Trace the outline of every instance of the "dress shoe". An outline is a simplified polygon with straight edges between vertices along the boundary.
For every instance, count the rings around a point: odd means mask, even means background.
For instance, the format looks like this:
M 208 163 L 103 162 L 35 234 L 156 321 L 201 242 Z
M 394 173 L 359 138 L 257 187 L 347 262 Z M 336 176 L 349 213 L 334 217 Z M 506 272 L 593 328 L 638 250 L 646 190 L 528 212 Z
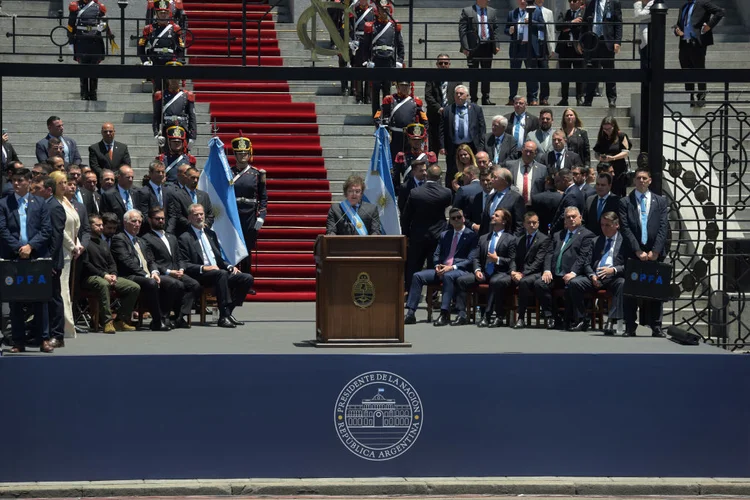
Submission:
M 568 331 L 580 332 L 584 332 L 588 330 L 588 322 L 585 320 L 581 320 L 583 321 L 578 322 L 570 327 Z
M 492 328 L 498 328 L 503 326 L 503 319 L 499 316 L 495 318 L 495 319 L 490 325 L 489 327 Z
M 116 331 L 135 331 L 136 327 L 133 326 L 128 324 L 121 320 L 116 320 L 113 324 Z
M 230 319 L 227 317 L 223 317 L 218 320 L 218 326 L 224 328 L 236 328 L 236 325 L 232 323 Z
M 464 316 L 458 316 L 452 323 L 451 321 L 451 326 L 462 326 L 468 324 L 468 319 Z
M 49 340 L 43 340 L 40 347 L 40 352 L 46 353 L 50 353 L 54 352 L 54 349 L 51 344 Z
M 25 346 L 21 345 L 13 345 L 15 346 L 11 347 L 10 352 L 15 354 L 16 353 L 22 353 L 26 351 Z
M 652 327 L 652 337 L 662 338 L 666 336 L 665 335 L 662 331 L 661 327 Z
M 695 101 L 695 107 L 703 108 L 706 104 L 705 98 L 701 99 L 700 97 L 699 99 Z
M 622 335 L 624 337 L 635 337 L 636 335 L 636 327 L 627 327 Z
M 537 100 L 532 100 L 527 104 L 530 106 L 537 106 L 539 105 L 539 101 Z
M 595 97 L 602 97 L 601 91 L 597 88 L 594 94 Z
M 437 320 L 433 323 L 433 326 L 438 327 L 440 327 L 445 326 L 450 324 L 450 320 L 449 315 L 441 313 Z
M 166 318 L 162 320 L 163 329 L 166 331 L 169 331 L 173 329 L 172 321 L 167 318 Z
M 103 333 L 108 334 L 114 334 L 116 333 L 116 329 L 113 321 L 109 321 L 104 325 L 103 332 Z
M 404 323 L 405 325 L 416 324 L 416 318 L 414 312 L 410 311 L 408 312 L 407 312 L 404 318 Z
M 178 329 L 190 329 L 191 325 L 189 323 L 184 317 L 179 317 L 173 324 L 173 328 Z
M 615 327 L 615 322 L 611 320 L 607 320 L 603 329 L 603 334 L 606 336 L 610 336 L 614 335 Z
M 616 100 L 614 99 L 609 99 L 608 102 L 609 107 L 611 108 L 615 108 L 616 106 Z
M 585 100 L 586 99 L 582 96 L 578 97 L 577 97 L 576 101 L 578 106 L 582 106 L 584 104 Z
M 545 106 L 549 106 L 549 102 L 548 99 L 543 99 L 540 101 L 540 105 Z
M 480 328 L 486 328 L 490 326 L 491 322 L 490 317 L 485 315 L 484 317 L 483 315 L 481 320 L 477 326 Z
M 245 324 L 244 321 L 237 320 L 234 316 L 230 314 L 228 317 L 228 318 L 234 325 L 238 326 L 242 326 Z
M 509 99 L 507 103 L 506 102 L 506 106 L 512 106 L 514 105 L 514 101 L 513 99 Z
M 65 347 L 65 343 L 64 338 L 60 337 L 55 337 L 48 341 L 51 348 L 60 348 Z
M 75 326 L 75 330 L 77 334 L 87 334 L 89 333 L 89 329 L 84 327 L 79 326 Z
M 485 106 L 493 106 L 497 104 L 488 98 L 483 98 L 482 101 L 482 105 Z
M 154 321 L 152 321 L 149 326 L 151 331 L 166 331 L 166 328 L 163 323 Z
M 555 318 L 551 316 L 550 316 L 546 318 L 547 322 L 547 330 L 553 330 L 555 329 L 557 325 L 556 324 Z
M 558 106 L 568 106 L 569 104 L 569 103 L 568 99 L 562 99 L 555 105 Z
M 525 320 L 521 318 L 521 319 L 518 320 L 512 328 L 518 330 L 523 329 L 526 327 Z
M 584 100 L 580 105 L 580 106 L 587 107 L 592 107 L 593 104 L 592 101 Z

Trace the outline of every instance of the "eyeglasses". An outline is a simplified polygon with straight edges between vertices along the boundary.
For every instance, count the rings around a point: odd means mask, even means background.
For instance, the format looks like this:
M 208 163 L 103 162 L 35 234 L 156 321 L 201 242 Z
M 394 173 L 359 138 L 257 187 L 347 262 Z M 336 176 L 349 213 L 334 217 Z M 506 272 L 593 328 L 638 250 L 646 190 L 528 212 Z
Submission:
M 457 216 L 452 216 L 451 215 L 450 220 L 462 220 L 463 218 L 463 216 L 461 215 Z
M 442 66 L 448 66 L 450 65 L 450 61 L 439 61 L 438 60 L 437 65 Z
M 362 190 L 357 190 L 351 189 L 347 191 L 347 194 L 354 194 L 359 195 L 357 194 L 362 194 Z

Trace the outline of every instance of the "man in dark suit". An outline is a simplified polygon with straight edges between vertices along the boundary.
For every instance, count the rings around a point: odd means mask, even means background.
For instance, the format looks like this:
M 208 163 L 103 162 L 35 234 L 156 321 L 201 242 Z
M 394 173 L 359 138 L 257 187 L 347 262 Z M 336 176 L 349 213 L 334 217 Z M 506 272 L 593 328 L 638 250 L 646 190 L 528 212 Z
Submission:
M 619 209 L 620 197 L 611 193 L 612 177 L 609 173 L 602 173 L 597 176 L 595 191 L 595 195 L 589 196 L 586 201 L 586 209 L 584 214 L 585 227 L 598 236 L 602 234 L 600 220 L 603 213 L 612 212 L 618 213 Z
M 488 198 L 487 205 L 483 211 L 479 234 L 480 236 L 489 232 L 490 226 L 490 216 L 499 208 L 505 208 L 512 214 L 512 227 L 508 228 L 508 231 L 515 235 L 520 235 L 523 230 L 522 227 L 523 215 L 525 212 L 525 206 L 523 198 L 519 193 L 511 189 L 513 182 L 513 177 L 511 173 L 508 169 L 498 166 L 494 166 L 492 172 L 492 178 L 493 192 Z
M 4 134 L 0 142 L 0 171 L 5 171 L 9 163 L 13 161 L 19 161 L 17 154 L 12 144 L 8 140 L 8 134 Z
M 340 203 L 334 203 L 329 210 L 326 226 L 326 234 L 337 235 L 377 235 L 381 233 L 381 228 L 378 208 L 373 204 L 361 201 L 365 188 L 364 179 L 357 175 L 352 175 L 345 182 L 343 188 L 346 199 Z
M 488 204 L 490 197 L 493 193 L 492 180 L 491 168 L 480 171 L 479 180 L 482 191 L 474 196 L 465 213 L 465 222 L 467 226 L 479 235 L 481 227 L 483 214 Z
M 176 185 L 172 186 L 165 184 L 166 178 L 166 167 L 160 160 L 152 160 L 149 165 L 149 181 L 142 189 L 150 198 L 149 207 L 161 207 L 165 210 L 166 223 L 165 227 L 169 227 L 169 221 L 168 214 L 169 204 L 173 195 L 173 191 Z
M 468 97 L 468 89 L 462 85 L 458 85 L 455 90 L 454 97 L 455 103 L 444 108 L 440 125 L 441 150 L 440 154 L 445 155 L 447 168 L 445 182 L 446 187 L 450 187 L 454 176 L 457 171 L 455 155 L 457 147 L 462 144 L 469 144 L 475 153 L 483 150 L 486 128 L 483 111 L 481 107 L 474 103 L 467 103 Z
M 429 150 L 437 154 L 441 148 L 440 143 L 440 122 L 444 108 L 454 103 L 455 88 L 461 82 L 437 81 L 429 81 L 425 83 L 425 100 L 427 107 L 426 113 L 428 118 L 429 127 L 428 131 L 429 137 Z M 451 64 L 451 60 L 449 55 L 442 53 L 437 56 L 436 66 L 440 69 L 449 69 Z
M 167 315 L 176 296 L 177 291 L 173 284 L 161 279 L 161 275 L 153 258 L 149 253 L 147 245 L 138 237 L 142 223 L 142 215 L 138 210 L 132 209 L 126 212 L 123 219 L 124 231 L 119 233 L 112 237 L 110 249 L 117 266 L 118 274 L 140 285 L 140 302 L 146 305 L 152 317 L 150 327 L 152 331 L 170 330 L 171 326 Z
M 508 119 L 501 115 L 493 116 L 492 123 L 492 132 L 486 136 L 484 150 L 488 153 L 492 163 L 496 165 L 502 165 L 506 160 L 519 158 L 520 153 L 516 141 L 510 134 L 506 133 L 508 123 Z
M 12 260 L 31 260 L 50 257 L 50 241 L 52 234 L 51 223 L 45 199 L 29 194 L 29 186 L 31 178 L 31 171 L 25 168 L 17 168 L 10 179 L 14 189 L 14 194 L 0 200 L 0 258 Z M 54 349 L 50 342 L 47 302 L 34 302 L 32 306 L 34 321 L 31 334 L 40 342 L 40 352 L 51 353 Z M 25 326 L 23 304 L 9 300 L 10 304 L 11 329 L 13 346 L 11 353 L 25 352 Z
M 571 205 L 565 211 L 565 225 L 564 229 L 552 235 L 552 247 L 546 258 L 542 276 L 535 281 L 534 288 L 543 313 L 547 321 L 547 329 L 553 329 L 559 325 L 553 307 L 552 292 L 555 287 L 565 287 L 575 276 L 584 275 L 586 266 L 590 259 L 595 235 L 581 226 L 582 218 L 579 209 Z M 566 308 L 566 316 L 562 325 L 566 330 L 571 324 L 572 316 L 570 308 Z
M 172 302 L 173 310 L 176 320 L 173 324 L 173 328 L 191 328 L 188 320 L 195 299 L 200 297 L 201 291 L 201 286 L 196 280 L 185 274 L 180 261 L 180 252 L 177 238 L 173 235 L 165 232 L 165 213 L 162 207 L 156 206 L 151 208 L 149 213 L 150 225 L 150 231 L 142 236 L 142 240 L 148 244 L 148 251 L 153 259 L 160 274 L 163 286 L 164 282 L 169 282 L 179 299 Z M 163 311 L 168 314 L 168 310 Z
M 101 195 L 98 191 L 97 186 L 97 175 L 92 171 L 91 171 L 87 173 L 86 172 L 83 183 L 83 189 L 81 189 L 81 193 L 84 205 L 89 215 L 100 214 L 101 199 Z
M 587 183 L 588 172 L 588 168 L 581 165 L 571 167 L 571 171 L 574 178 L 574 185 L 582 192 L 585 201 L 587 199 L 591 196 L 596 194 L 595 188 Z
M 499 52 L 500 48 L 499 38 L 500 28 L 498 15 L 496 10 L 488 6 L 489 0 L 476 0 L 476 4 L 464 8 L 461 13 L 459 23 L 459 32 L 461 51 L 467 58 L 467 66 L 474 69 L 481 68 L 492 68 L 492 57 Z M 482 81 L 482 105 L 495 105 L 490 99 L 490 81 Z M 478 102 L 478 82 L 470 82 L 470 89 L 471 101 L 474 103 Z
M 705 69 L 705 63 L 707 47 L 713 45 L 713 30 L 723 18 L 725 13 L 723 9 L 710 0 L 688 0 L 679 11 L 677 22 L 673 27 L 674 34 L 679 37 L 679 58 L 681 69 Z M 701 107 L 705 105 L 706 83 L 698 83 L 698 94 L 694 95 L 695 83 L 685 83 L 685 88 L 690 94 L 691 106 L 697 106 Z
M 116 173 L 108 169 L 104 169 L 102 175 L 100 182 L 100 187 L 99 191 L 100 195 L 110 190 L 115 188 L 116 182 Z
M 527 4 L 526 0 L 517 0 L 517 8 L 513 9 L 508 13 L 504 33 L 511 38 L 509 51 L 510 63 L 510 68 L 520 70 L 523 64 L 528 68 L 528 54 L 529 30 L 528 23 L 529 17 L 526 11 Z M 509 97 L 507 105 L 513 105 L 517 97 L 518 87 L 518 81 L 509 81 Z M 538 82 L 526 82 L 527 96 L 530 102 L 533 98 L 533 94 L 535 87 L 538 91 Z
M 398 200 L 397 200 L 400 216 L 403 217 L 405 206 L 412 190 L 424 184 L 427 178 L 427 170 L 428 164 L 436 163 L 437 159 L 435 153 L 430 152 L 419 155 L 411 164 L 411 171 L 405 176 L 405 180 L 398 192 Z
M 101 202 L 100 209 L 101 213 L 111 212 L 117 215 L 118 220 L 122 221 L 126 212 L 133 209 L 139 210 L 142 213 L 147 213 L 149 208 L 149 197 L 139 189 L 133 188 L 133 170 L 129 165 L 124 165 L 119 168 L 117 175 L 117 183 L 112 190 L 104 192 L 101 196 Z
M 521 150 L 528 134 L 539 128 L 539 119 L 535 116 L 528 114 L 526 110 L 527 106 L 527 101 L 525 97 L 517 96 L 513 99 L 514 112 L 504 115 L 508 121 L 508 133 L 512 135 L 516 142 L 517 150 Z
M 547 153 L 546 158 L 539 160 L 548 167 L 548 171 L 554 174 L 563 169 L 570 169 L 576 166 L 583 166 L 582 158 L 576 152 L 566 149 L 566 140 L 565 133 L 561 130 L 555 130 L 552 135 L 552 150 Z
M 580 41 L 585 3 L 585 0 L 569 0 L 569 8 L 565 13 L 559 12 L 558 23 L 555 28 L 558 33 L 558 40 L 555 51 L 558 55 L 558 62 L 559 68 L 572 69 L 584 69 L 584 64 Z M 564 80 L 561 84 L 561 100 L 556 106 L 569 106 L 569 82 Z M 582 82 L 576 82 L 576 101 L 579 107 L 584 103 L 584 88 Z
M 460 277 L 469 273 L 476 250 L 477 234 L 465 227 L 463 214 L 460 209 L 452 208 L 449 213 L 451 228 L 440 234 L 438 246 L 435 250 L 433 258 L 435 265 L 414 274 L 409 289 L 407 300 L 407 312 L 404 320 L 405 324 L 416 324 L 415 312 L 418 306 L 423 286 L 427 284 L 442 283 L 442 299 L 440 316 L 432 325 L 437 326 L 444 326 L 450 324 L 450 308 L 456 286 L 456 280 Z M 431 296 L 426 299 L 431 301 Z
M 623 29 L 622 9 L 620 0 L 591 0 L 585 9 L 582 33 L 590 32 L 594 36 L 584 36 L 584 55 L 588 60 L 588 65 L 593 68 L 614 69 L 615 65 L 615 56 L 620 51 Z M 606 93 L 608 101 L 610 107 L 615 107 L 617 97 L 616 82 L 606 82 Z M 598 83 L 589 81 L 583 106 L 592 106 Z
M 578 331 L 585 331 L 588 327 L 588 322 L 585 316 L 585 294 L 603 288 L 613 294 L 607 322 L 603 330 L 605 335 L 614 335 L 615 325 L 618 320 L 622 321 L 624 312 L 623 301 L 624 277 L 625 263 L 629 254 L 628 244 L 619 232 L 619 218 L 616 213 L 611 211 L 603 214 L 601 221 L 601 235 L 596 239 L 590 259 L 586 264 L 585 273 L 572 279 L 566 289 L 566 302 L 573 311 L 575 325 L 571 330 Z
M 36 143 L 35 149 L 37 161 L 41 163 L 47 160 L 49 156 L 48 149 L 48 143 L 50 138 L 54 137 L 61 140 L 63 147 L 63 154 L 62 156 L 66 164 L 73 164 L 80 165 L 82 162 L 77 146 L 76 141 L 67 137 L 63 137 L 64 125 L 63 120 L 56 116 L 52 116 L 47 119 L 48 135 Z
M 445 211 L 452 203 L 452 194 L 450 189 L 440 185 L 441 168 L 436 164 L 427 168 L 427 181 L 421 186 L 412 190 L 406 203 L 401 221 L 403 234 L 408 238 L 409 243 L 407 255 L 405 282 L 408 290 L 410 286 L 413 274 L 422 269 L 426 259 L 431 259 L 435 251 L 440 235 L 446 227 Z M 428 262 L 428 267 L 432 266 L 432 262 Z
M 521 152 L 521 158 L 516 160 L 506 160 L 505 166 L 511 173 L 515 181 L 515 186 L 524 199 L 524 204 L 529 206 L 534 195 L 544 191 L 547 172 L 547 168 L 542 164 L 536 161 L 537 153 L 537 143 L 530 141 L 526 141 Z
M 478 284 L 489 283 L 489 291 L 486 310 L 477 327 L 497 327 L 502 326 L 506 298 L 505 291 L 511 284 L 510 272 L 515 271 L 516 247 L 516 237 L 504 229 L 512 227 L 512 216 L 508 210 L 501 208 L 492 213 L 490 232 L 481 236 L 478 242 L 478 250 L 473 253 L 472 274 L 466 274 L 456 279 L 459 290 L 456 299 L 456 307 L 459 315 L 451 325 L 456 326 L 468 324 L 466 314 L 466 291 Z M 496 320 L 492 321 L 493 310 L 496 315 Z
M 574 184 L 572 170 L 564 169 L 558 172 L 555 176 L 555 186 L 557 190 L 564 193 L 551 223 L 550 233 L 555 233 L 559 231 L 564 227 L 566 218 L 565 212 L 568 207 L 576 207 L 582 215 L 585 209 L 585 199 L 583 194 L 579 188 Z
M 196 203 L 200 204 L 204 207 L 205 213 L 205 219 L 204 223 L 208 229 L 212 227 L 214 220 L 213 208 L 208 194 L 204 191 L 197 189 L 200 174 L 197 169 L 190 167 L 185 173 L 185 185 L 183 190 L 176 187 L 168 193 L 169 201 L 168 212 L 167 231 L 177 237 L 190 228 L 190 223 L 188 219 L 189 213 L 189 205 Z
M 651 175 L 647 168 L 639 168 L 635 174 L 635 189 L 630 195 L 620 199 L 619 215 L 621 223 L 620 229 L 624 239 L 628 241 L 631 254 L 627 257 L 638 259 L 642 261 L 663 261 L 666 256 L 666 246 L 669 229 L 668 220 L 669 205 L 666 199 L 650 191 Z M 646 320 L 652 330 L 652 336 L 659 337 L 664 336 L 661 330 L 663 307 L 662 301 L 643 300 L 642 307 L 646 309 L 647 316 Z M 625 336 L 635 336 L 637 315 L 637 299 L 628 297 L 625 301 L 625 319 L 626 325 Z
M 480 169 L 478 166 L 470 165 L 464 168 L 462 180 L 464 183 L 456 192 L 454 196 L 452 206 L 461 209 L 465 215 L 468 208 L 472 202 L 475 196 L 481 192 L 482 188 L 479 177 Z M 478 159 L 481 154 L 482 162 L 485 166 L 488 162 L 488 156 L 486 152 L 482 151 L 476 154 Z
M 513 329 L 522 329 L 526 327 L 525 318 L 527 306 L 534 303 L 535 297 L 534 285 L 537 279 L 541 278 L 544 267 L 545 260 L 550 249 L 551 240 L 539 230 L 540 221 L 538 215 L 532 211 L 527 211 L 524 217 L 524 234 L 520 236 L 517 243 L 515 271 L 510 273 L 512 281 L 518 286 L 518 318 Z
M 101 132 L 103 140 L 88 147 L 89 159 L 89 165 L 100 179 L 103 169 L 117 170 L 121 165 L 131 165 L 131 160 L 127 145 L 114 140 L 115 136 L 115 129 L 112 123 L 107 122 L 102 125 Z
M 222 258 L 221 248 L 215 233 L 204 225 L 205 218 L 203 206 L 194 203 L 189 208 L 190 229 L 182 234 L 179 238 L 180 258 L 181 266 L 187 275 L 199 282 L 204 287 L 210 286 L 214 288 L 219 310 L 218 327 L 233 328 L 245 324 L 233 316 L 234 309 L 242 305 L 254 282 L 253 276 L 248 273 L 243 273 Z

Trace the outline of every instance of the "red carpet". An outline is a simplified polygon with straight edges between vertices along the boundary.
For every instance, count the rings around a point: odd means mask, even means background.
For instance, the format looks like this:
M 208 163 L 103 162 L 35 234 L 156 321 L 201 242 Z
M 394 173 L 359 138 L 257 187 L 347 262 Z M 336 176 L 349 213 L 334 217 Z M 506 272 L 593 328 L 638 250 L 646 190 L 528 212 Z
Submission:
M 192 82 L 197 101 L 210 103 L 211 122 L 216 121 L 220 139 L 225 143 L 230 164 L 235 163 L 231 151 L 231 140 L 241 132 L 253 141 L 254 165 L 267 171 L 268 213 L 251 260 L 257 295 L 247 297 L 253 301 L 315 301 L 315 269 L 312 251 L 315 238 L 325 232 L 325 223 L 331 200 L 330 188 L 323 158 L 314 103 L 294 103 L 286 81 L 221 81 L 203 80 Z M 240 65 L 242 49 L 242 0 L 184 0 L 184 7 L 189 17 L 194 40 L 189 52 L 191 65 Z M 247 6 L 247 27 L 246 50 L 248 66 L 257 66 L 259 52 L 262 66 L 283 66 L 277 39 L 275 23 L 265 2 L 250 0 Z

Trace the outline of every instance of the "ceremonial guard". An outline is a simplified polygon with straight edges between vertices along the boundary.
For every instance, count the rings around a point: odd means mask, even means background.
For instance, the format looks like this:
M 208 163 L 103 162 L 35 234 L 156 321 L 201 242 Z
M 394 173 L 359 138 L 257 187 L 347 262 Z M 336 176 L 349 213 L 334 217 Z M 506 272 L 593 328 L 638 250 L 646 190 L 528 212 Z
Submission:
M 238 209 L 239 216 L 248 253 L 256 246 L 257 235 L 265 220 L 267 209 L 266 171 L 252 166 L 252 144 L 248 138 L 240 136 L 232 140 L 232 147 L 236 161 L 233 170 L 234 174 L 233 183 Z M 240 269 L 246 269 L 249 273 L 250 263 L 250 256 L 240 264 Z
M 169 0 L 169 8 L 171 17 L 181 28 L 184 34 L 188 27 L 188 18 L 183 8 L 183 4 L 182 0 Z M 146 20 L 146 24 L 153 24 L 155 17 L 155 2 L 152 0 L 147 1 Z
M 153 109 L 153 131 L 160 147 L 165 148 L 166 128 L 177 125 L 185 130 L 190 141 L 195 141 L 197 132 L 195 109 L 194 105 L 195 99 L 193 92 L 180 88 L 180 80 L 170 79 L 167 83 L 167 89 L 154 92 Z
M 402 68 L 404 59 L 404 44 L 401 32 L 401 26 L 392 16 L 392 5 L 389 0 L 378 0 L 377 7 L 377 15 L 373 22 L 364 22 L 364 44 L 367 50 L 367 61 L 365 65 L 370 68 L 381 67 Z M 387 97 L 390 92 L 390 82 L 372 82 L 372 90 L 371 99 L 373 116 L 377 113 L 379 104 L 381 100 L 381 88 L 383 97 Z
M 138 42 L 137 52 L 145 66 L 156 65 L 181 64 L 184 59 L 184 50 L 185 46 L 181 27 L 172 20 L 171 15 L 170 4 L 168 0 L 155 0 L 154 5 L 156 20 L 151 24 L 146 25 Z M 161 80 L 154 80 L 154 90 L 161 90 Z
M 106 7 L 95 0 L 80 0 L 70 2 L 69 6 L 68 33 L 68 40 L 73 49 L 75 62 L 86 64 L 100 64 L 105 56 L 105 47 L 103 33 L 111 40 L 113 51 L 118 48 L 114 42 L 114 36 L 109 28 L 106 13 Z M 80 78 L 80 100 L 97 100 L 98 78 Z
M 404 149 L 396 155 L 393 161 L 392 178 L 393 176 L 393 184 L 397 194 L 399 193 L 402 183 L 406 183 L 411 174 L 412 162 L 421 155 L 427 152 L 427 146 L 425 143 L 427 132 L 425 125 L 421 123 L 411 123 L 405 129 L 408 143 Z
M 172 185 L 176 184 L 178 179 L 177 172 L 177 167 L 182 164 L 189 164 L 195 168 L 197 160 L 187 150 L 187 135 L 185 129 L 177 125 L 168 126 L 166 133 L 167 143 L 167 152 L 159 155 L 156 159 L 163 163 L 166 167 L 166 181 Z
M 369 47 L 365 47 L 365 23 L 372 23 L 375 18 L 375 8 L 369 2 L 369 0 L 360 0 L 349 7 L 350 36 L 349 44 L 351 56 L 351 67 L 361 67 L 366 65 L 368 61 L 369 51 Z M 353 89 L 352 93 L 355 97 L 357 104 L 366 103 L 370 103 L 371 99 L 369 87 L 368 83 L 363 81 L 352 81 Z
M 397 92 L 384 98 L 382 102 L 381 109 L 376 112 L 374 117 L 377 122 L 388 127 L 391 137 L 390 147 L 392 161 L 399 153 L 405 149 L 405 143 L 404 128 L 413 123 L 427 124 L 427 118 L 423 108 L 423 100 L 413 96 L 413 85 L 407 81 L 399 81 L 397 85 Z

